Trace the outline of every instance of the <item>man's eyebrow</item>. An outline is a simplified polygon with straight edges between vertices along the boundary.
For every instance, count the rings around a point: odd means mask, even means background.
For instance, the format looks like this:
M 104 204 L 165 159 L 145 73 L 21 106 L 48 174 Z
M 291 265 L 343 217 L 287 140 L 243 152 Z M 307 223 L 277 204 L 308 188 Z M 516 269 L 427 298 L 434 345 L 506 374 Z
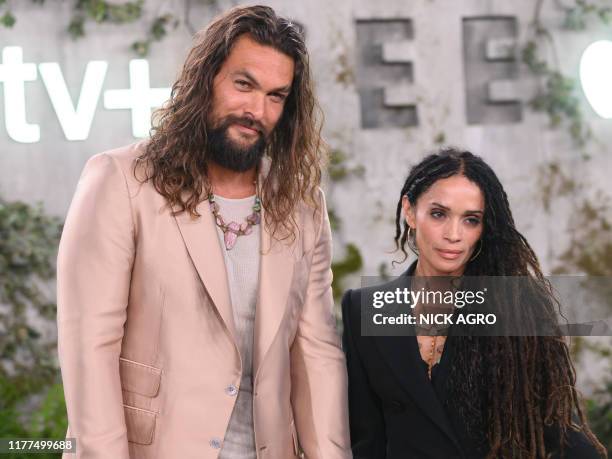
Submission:
M 290 86 L 285 86 L 275 89 L 270 92 L 274 93 L 281 93 L 287 95 L 291 90 L 291 86 L 289 85 Z
M 258 82 L 253 75 L 250 74 L 247 70 L 241 69 L 232 73 L 233 76 L 241 76 L 248 80 L 254 86 L 258 88 L 260 87 L 259 83 Z
M 256 79 L 251 73 L 244 69 L 240 69 L 232 73 L 233 76 L 241 76 L 248 80 L 254 86 L 259 89 L 261 87 L 259 83 Z M 290 92 L 291 88 L 290 85 L 274 89 L 269 92 L 273 93 L 277 92 L 286 94 Z
M 484 214 L 484 212 L 480 210 L 469 210 L 464 212 L 464 215 L 477 214 Z M 431 205 L 433 206 L 442 208 L 444 210 L 448 211 L 451 209 L 450 208 L 441 204 L 436 202 L 432 202 Z

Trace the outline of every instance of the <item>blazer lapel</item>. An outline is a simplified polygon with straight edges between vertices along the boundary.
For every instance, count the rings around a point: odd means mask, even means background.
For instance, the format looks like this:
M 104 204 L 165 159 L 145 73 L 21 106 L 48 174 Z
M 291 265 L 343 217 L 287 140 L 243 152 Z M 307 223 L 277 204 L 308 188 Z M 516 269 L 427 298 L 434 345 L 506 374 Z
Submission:
M 229 331 L 232 338 L 236 343 L 236 335 L 224 257 L 219 241 L 215 222 L 207 200 L 200 202 L 197 207 L 197 211 L 201 216 L 195 220 L 186 211 L 174 216 L 188 252 L 202 282 Z
M 459 449 L 461 448 L 445 411 L 423 369 L 417 343 L 416 336 L 391 336 L 387 337 L 375 337 L 374 340 L 380 351 L 383 358 L 392 370 L 401 387 L 405 389 L 418 407 L 452 440 Z
M 408 393 L 417 406 L 449 437 L 461 451 L 461 447 L 441 402 L 438 398 L 428 377 L 422 366 L 422 361 L 417 342 L 416 336 L 380 336 L 372 337 L 383 358 L 401 385 Z M 410 277 L 416 267 L 416 262 L 395 282 L 399 285 L 410 288 Z
M 287 301 L 293 276 L 294 266 L 294 258 L 292 251 L 295 247 L 295 241 L 292 245 L 284 241 L 274 240 L 265 223 L 265 209 L 262 208 L 261 215 L 261 256 L 259 286 L 258 298 L 255 317 L 254 332 L 253 373 L 257 378 L 259 369 L 276 335 L 285 313 Z

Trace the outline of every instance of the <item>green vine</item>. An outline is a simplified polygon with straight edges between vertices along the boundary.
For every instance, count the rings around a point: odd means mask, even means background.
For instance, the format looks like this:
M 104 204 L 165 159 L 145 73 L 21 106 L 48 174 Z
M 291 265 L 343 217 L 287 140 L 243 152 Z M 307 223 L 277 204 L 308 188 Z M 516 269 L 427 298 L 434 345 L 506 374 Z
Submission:
M 8 381 L 0 376 L 0 438 L 11 438 L 34 439 L 38 438 L 61 439 L 65 437 L 68 423 L 62 384 L 54 383 L 42 392 L 43 399 L 29 416 L 24 416 L 24 406 L 28 404 L 27 393 L 13 381 Z M 49 453 L 25 454 L 19 451 L 9 453 L 3 453 L 2 457 L 8 459 L 21 459 L 25 458 L 38 459 L 59 459 L 62 454 L 47 452 Z
M 586 30 L 588 22 L 591 17 L 595 17 L 605 24 L 610 24 L 612 21 L 612 6 L 605 4 L 601 4 L 590 2 L 583 0 L 576 0 L 575 5 L 568 7 L 560 5 L 565 11 L 565 17 L 563 25 L 566 29 L 578 31 Z
M 560 265 L 552 269 L 554 274 L 560 274 L 580 272 L 590 276 L 612 276 L 612 198 L 600 190 L 594 193 L 591 189 L 591 184 L 586 185 L 573 179 L 566 170 L 562 168 L 558 161 L 553 161 L 543 165 L 539 168 L 538 179 L 539 189 L 544 209 L 549 213 L 552 198 L 570 197 L 570 209 L 567 213 L 570 217 L 568 229 L 571 239 L 568 249 L 559 256 Z M 589 198 L 583 198 L 587 185 L 589 189 Z M 608 293 L 612 295 L 612 290 Z
M 348 157 L 342 150 L 335 149 L 330 152 L 330 158 L 328 168 L 328 173 L 331 180 L 335 182 L 340 181 L 346 178 L 350 175 L 354 175 L 358 177 L 363 177 L 365 173 L 365 168 L 361 165 L 353 167 L 348 167 L 346 164 Z
M 328 210 L 328 215 L 330 223 L 331 230 L 334 231 L 339 231 L 341 227 L 341 221 L 335 210 L 336 209 L 330 208 Z
M 591 137 L 591 131 L 585 124 L 583 115 L 580 106 L 580 101 L 576 94 L 576 80 L 565 76 L 557 70 L 551 69 L 545 61 L 541 60 L 538 56 L 536 41 L 529 41 L 523 50 L 523 61 L 533 73 L 544 78 L 545 82 L 542 90 L 528 103 L 532 109 L 548 114 L 551 127 L 558 128 L 565 120 L 569 125 L 570 134 L 578 146 L 584 146 Z
M 542 78 L 543 84 L 538 93 L 528 104 L 533 110 L 543 112 L 548 115 L 551 127 L 556 128 L 567 125 L 571 136 L 577 146 L 584 147 L 592 137 L 591 129 L 586 125 L 580 104 L 580 99 L 577 93 L 577 80 L 561 73 L 552 34 L 543 24 L 540 18 L 544 0 L 537 0 L 532 26 L 534 31 L 534 37 L 527 41 L 521 52 L 522 60 L 533 74 Z M 605 5 L 601 6 L 582 0 L 575 0 L 575 4 L 569 7 L 556 4 L 565 11 L 563 27 L 570 30 L 579 31 L 586 29 L 589 18 L 594 15 L 607 25 L 612 17 L 612 7 Z M 554 54 L 554 65 L 551 65 L 541 57 L 541 45 L 543 41 L 548 43 Z
M 116 24 L 120 25 L 133 23 L 142 19 L 145 6 L 145 0 L 132 0 L 120 2 L 105 0 L 74 0 L 73 8 L 66 30 L 72 39 L 76 40 L 86 36 L 86 23 L 91 22 L 98 24 Z M 162 14 L 153 19 L 144 38 L 136 41 L 130 45 L 130 49 L 141 57 L 148 55 L 152 44 L 161 40 L 168 35 L 170 27 L 176 29 L 182 20 L 171 14 Z M 6 0 L 0 0 L 0 25 L 11 29 L 18 20 L 7 4 Z M 184 0 L 185 16 L 183 22 L 192 34 L 196 32 L 189 22 L 189 10 L 192 0 Z M 212 7 L 217 4 L 217 0 L 197 0 L 203 4 Z M 30 0 L 31 2 L 43 6 L 46 0 Z
M 329 39 L 334 46 L 335 60 L 335 67 L 334 71 L 335 75 L 335 81 L 339 84 L 346 88 L 354 85 L 356 79 L 354 70 L 350 63 L 350 49 L 342 32 L 338 29 L 334 28 Z
M 150 27 L 147 37 L 142 40 L 134 42 L 131 46 L 131 49 L 139 56 L 143 57 L 149 54 L 150 49 L 152 42 L 161 41 L 168 33 L 168 27 L 171 26 L 175 29 L 179 24 L 179 20 L 170 14 L 166 14 L 155 19 Z
M 342 260 L 332 263 L 333 279 L 332 288 L 334 297 L 336 300 L 340 298 L 344 291 L 343 282 L 345 277 L 351 274 L 358 272 L 362 267 L 363 263 L 361 255 L 358 248 L 353 244 L 350 243 L 345 246 L 346 254 Z M 336 148 L 331 150 L 327 171 L 331 184 L 344 180 L 351 176 L 362 177 L 365 173 L 365 168 L 361 165 L 351 167 L 347 165 L 349 157 L 343 150 Z M 339 231 L 342 225 L 342 221 L 333 207 L 328 207 L 328 214 L 332 231 Z
M 558 273 L 578 271 L 591 276 L 612 276 L 612 222 L 609 217 L 612 211 L 612 206 L 609 200 L 600 194 L 598 202 L 584 200 L 575 206 L 571 213 L 573 220 L 570 227 L 572 238 L 570 246 L 559 258 L 564 263 L 554 271 Z M 608 285 L 605 293 L 612 298 L 612 286 Z
M 33 207 L 21 202 L 8 203 L 0 199 L 0 306 L 0 330 L 0 414 L 0 437 L 36 432 L 22 423 L 23 413 L 22 406 L 33 396 L 49 390 L 50 386 L 57 382 L 59 375 L 54 357 L 56 342 L 47 342 L 29 319 L 33 311 L 39 320 L 55 321 L 56 307 L 42 287 L 55 277 L 55 253 L 61 231 L 61 224 L 58 219 L 44 214 L 40 206 Z
M 122 24 L 131 23 L 137 20 L 141 17 L 144 0 L 138 0 L 130 1 L 120 4 L 111 3 L 104 0 L 77 0 L 74 9 L 73 15 L 68 26 L 68 33 L 75 39 L 85 36 L 85 24 L 87 20 L 92 20 L 99 24 L 103 23 Z
M 588 276 L 596 276 L 600 279 L 612 277 L 612 203 L 609 197 L 601 192 L 593 193 L 589 190 L 590 199 L 580 198 L 584 194 L 586 185 L 577 182 L 568 175 L 557 161 L 541 167 L 539 181 L 541 185 L 542 198 L 545 209 L 549 211 L 552 197 L 570 197 L 570 209 L 566 214 L 571 216 L 568 229 L 571 239 L 567 250 L 560 254 L 558 265 L 551 270 L 554 275 L 581 272 Z M 587 415 L 592 429 L 598 438 L 608 449 L 612 451 L 612 379 L 609 375 L 609 370 L 612 366 L 612 353 L 609 345 L 610 341 L 603 345 L 592 338 L 579 336 L 572 339 L 571 346 L 572 357 L 577 361 L 586 350 L 595 355 L 598 360 L 606 360 L 607 368 L 603 370 L 605 377 L 597 385 L 591 397 L 586 400 Z M 612 286 L 605 282 L 593 282 L 590 293 L 601 299 L 602 304 L 609 303 L 608 299 L 612 297 Z
M 359 249 L 354 244 L 350 243 L 346 245 L 346 254 L 344 258 L 338 261 L 332 263 L 332 270 L 334 274 L 332 285 L 333 296 L 336 299 L 340 298 L 344 292 L 343 279 L 350 274 L 358 272 L 363 267 L 363 261 Z
M 378 275 L 381 279 L 384 282 L 388 281 L 391 277 L 391 275 L 389 272 L 389 267 L 387 263 L 385 262 L 381 262 L 378 267 Z
M 92 20 L 97 23 L 107 23 L 122 24 L 134 22 L 141 17 L 144 0 L 139 0 L 127 1 L 120 4 L 102 0 L 76 0 L 73 7 L 72 17 L 68 26 L 67 30 L 74 39 L 85 36 L 85 21 Z M 4 13 L 0 21 L 3 26 L 9 28 L 13 27 L 17 20 L 11 10 L 7 8 Z M 35 4 L 43 5 L 46 0 L 29 0 Z M 0 0 L 0 7 L 6 5 L 6 0 Z
M 547 213 L 549 212 L 553 196 L 557 198 L 568 195 L 576 191 L 578 186 L 574 179 L 568 176 L 557 161 L 553 161 L 542 165 L 538 169 L 538 183 L 540 190 L 542 204 Z
M 6 10 L 2 16 L 0 16 L 0 25 L 1 25 L 7 28 L 12 28 L 16 22 L 16 18 L 10 10 Z M 6 0 L 0 0 L 0 6 L 4 5 Z

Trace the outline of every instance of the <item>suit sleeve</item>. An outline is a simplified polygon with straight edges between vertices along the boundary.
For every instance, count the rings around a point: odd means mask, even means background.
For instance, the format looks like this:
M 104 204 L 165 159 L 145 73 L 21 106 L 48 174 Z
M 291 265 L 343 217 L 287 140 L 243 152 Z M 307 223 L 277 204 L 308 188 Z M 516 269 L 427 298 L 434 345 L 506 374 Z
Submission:
M 363 365 L 355 342 L 358 338 L 361 327 L 360 316 L 354 317 L 352 311 L 360 311 L 360 304 L 352 304 L 351 298 L 358 297 L 350 290 L 344 294 L 342 301 L 343 331 L 343 348 L 346 355 L 348 374 L 348 388 L 349 410 L 350 434 L 354 459 L 384 459 L 386 455 L 386 440 L 384 420 L 381 402 L 370 386 L 368 375 Z
M 331 287 L 332 278 L 331 265 L 332 250 L 331 241 L 331 231 L 324 199 L 321 191 L 321 203 L 311 267 L 303 306 L 291 352 L 292 403 L 299 439 L 307 459 L 346 459 L 351 457 L 348 427 L 347 380 L 345 361 L 336 327 L 333 311 L 334 304 Z
M 57 297 L 58 349 L 69 423 L 68 436 L 76 438 L 76 459 L 115 458 L 120 459 L 129 457 L 119 372 L 119 362 L 134 253 L 134 224 L 125 177 L 113 158 L 105 154 L 93 156 L 88 162 L 81 175 L 65 224 L 58 253 L 57 276 Z

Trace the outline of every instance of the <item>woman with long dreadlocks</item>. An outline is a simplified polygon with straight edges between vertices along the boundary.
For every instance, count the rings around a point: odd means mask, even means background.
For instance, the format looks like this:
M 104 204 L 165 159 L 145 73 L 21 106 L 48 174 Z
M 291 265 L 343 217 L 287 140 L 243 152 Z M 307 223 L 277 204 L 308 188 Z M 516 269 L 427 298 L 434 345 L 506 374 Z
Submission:
M 360 459 L 455 458 L 606 458 L 606 452 L 588 427 L 575 386 L 575 373 L 565 340 L 560 336 L 510 336 L 506 335 L 484 336 L 453 334 L 454 324 L 444 333 L 424 334 L 417 331 L 409 336 L 366 336 L 362 331 L 362 301 L 369 289 L 347 291 L 343 299 L 344 342 L 349 376 L 350 431 L 354 458 Z M 427 157 L 412 169 L 402 189 L 397 207 L 395 243 L 407 258 L 406 243 L 418 254 L 418 258 L 401 277 L 400 283 L 425 281 L 430 276 L 448 276 L 465 279 L 469 276 L 524 276 L 543 293 L 545 309 L 556 303 L 533 250 L 515 226 L 505 191 L 492 169 L 480 158 L 470 153 L 450 149 Z M 505 305 L 520 317 L 526 307 L 520 296 L 506 296 Z M 378 290 L 390 290 L 396 284 L 389 284 Z

